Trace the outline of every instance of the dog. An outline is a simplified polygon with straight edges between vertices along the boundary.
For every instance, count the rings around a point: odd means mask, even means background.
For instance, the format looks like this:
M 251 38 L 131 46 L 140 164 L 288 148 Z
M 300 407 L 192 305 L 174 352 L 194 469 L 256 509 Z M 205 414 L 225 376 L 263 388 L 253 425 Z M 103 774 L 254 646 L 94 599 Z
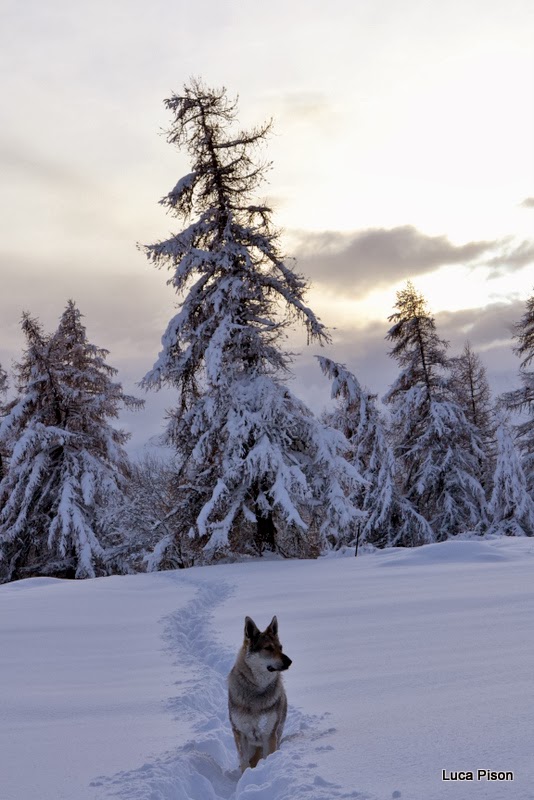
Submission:
M 244 642 L 228 678 L 228 703 L 229 715 L 242 773 L 248 767 L 254 768 L 261 758 L 265 758 L 279 748 L 287 712 L 287 699 L 280 672 L 288 669 L 292 662 L 283 652 L 278 636 L 278 624 L 276 615 L 262 633 L 248 615 L 245 619 Z

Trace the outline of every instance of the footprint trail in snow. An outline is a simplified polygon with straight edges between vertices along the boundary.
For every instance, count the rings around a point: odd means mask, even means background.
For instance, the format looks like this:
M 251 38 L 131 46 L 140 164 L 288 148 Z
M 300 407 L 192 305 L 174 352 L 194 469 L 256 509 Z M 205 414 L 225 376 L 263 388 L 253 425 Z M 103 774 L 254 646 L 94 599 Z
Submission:
M 313 752 L 332 748 L 323 742 L 335 730 L 328 727 L 327 716 L 311 717 L 290 706 L 280 750 L 241 775 L 227 712 L 227 677 L 235 658 L 235 652 L 224 651 L 214 635 L 211 623 L 213 608 L 232 594 L 232 588 L 224 583 L 211 583 L 186 580 L 197 588 L 198 593 L 189 604 L 166 619 L 164 638 L 178 668 L 184 667 L 189 678 L 176 682 L 181 692 L 168 701 L 167 708 L 183 726 L 186 721 L 193 735 L 187 743 L 171 752 L 132 771 L 118 773 L 110 778 L 100 778 L 91 785 L 104 791 L 103 797 L 114 797 L 126 800 L 339 800 L 347 799 L 371 800 L 370 795 L 345 789 L 316 775 Z

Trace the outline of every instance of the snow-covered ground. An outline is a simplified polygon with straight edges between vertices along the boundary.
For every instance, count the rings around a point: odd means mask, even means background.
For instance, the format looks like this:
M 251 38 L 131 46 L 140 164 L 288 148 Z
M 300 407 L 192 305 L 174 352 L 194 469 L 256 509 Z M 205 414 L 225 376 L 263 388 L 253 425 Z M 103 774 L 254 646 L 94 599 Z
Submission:
M 142 800 L 334 800 L 338 798 L 419 800 L 478 799 L 532 800 L 534 796 L 534 578 L 534 540 L 497 539 L 489 541 L 455 541 L 409 550 L 391 550 L 358 558 L 335 558 L 312 561 L 262 561 L 173 572 L 72 582 L 37 579 L 0 586 L 0 800 L 101 800 L 112 797 Z M 226 712 L 225 677 L 241 644 L 244 615 L 251 615 L 262 629 L 276 612 L 282 641 L 294 664 L 284 676 L 290 708 L 281 750 L 241 776 Z M 476 781 L 476 769 L 513 771 L 514 782 Z M 475 772 L 475 781 L 442 781 L 442 770 Z

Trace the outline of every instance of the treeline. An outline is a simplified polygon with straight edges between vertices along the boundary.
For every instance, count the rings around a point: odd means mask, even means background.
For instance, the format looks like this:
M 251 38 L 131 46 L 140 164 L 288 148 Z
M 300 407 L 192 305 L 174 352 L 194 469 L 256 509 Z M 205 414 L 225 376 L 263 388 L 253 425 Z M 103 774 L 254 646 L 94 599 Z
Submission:
M 334 406 L 319 419 L 287 387 L 293 356 L 282 347 L 289 328 L 298 320 L 306 326 L 309 342 L 328 344 L 330 334 L 305 302 L 307 284 L 282 255 L 270 208 L 255 197 L 268 165 L 253 157 L 269 130 L 269 124 L 247 131 L 235 130 L 236 105 L 223 90 L 212 90 L 195 81 L 165 102 L 174 117 L 167 140 L 190 153 L 191 170 L 161 202 L 183 225 L 179 233 L 144 249 L 151 262 L 171 269 L 170 283 L 182 298 L 178 312 L 168 324 L 158 361 L 140 383 L 146 389 L 171 386 L 177 394 L 163 441 L 176 453 L 172 459 L 147 458 L 132 464 L 123 447 L 129 435 L 111 425 L 123 405 L 135 409 L 143 401 L 125 395 L 106 359 L 108 352 L 89 343 L 79 310 L 70 300 L 54 333 L 45 333 L 38 321 L 25 313 L 22 324 L 27 346 L 12 378 L 15 397 L 0 408 L 0 582 L 40 575 L 83 578 L 120 572 L 176 568 L 272 551 L 286 557 L 314 557 L 332 548 L 371 546 L 414 546 L 463 534 L 534 535 L 534 372 L 528 370 L 534 357 L 534 295 L 515 329 L 515 349 L 520 359 L 520 387 L 493 402 L 481 359 L 467 344 L 462 354 L 451 358 L 423 298 L 410 283 L 399 293 L 387 336 L 400 373 L 380 404 L 343 365 L 319 356 L 319 366 L 331 381 Z M 6 396 L 8 377 L 0 368 L 0 391 Z M 509 412 L 519 414 L 517 425 L 510 423 Z

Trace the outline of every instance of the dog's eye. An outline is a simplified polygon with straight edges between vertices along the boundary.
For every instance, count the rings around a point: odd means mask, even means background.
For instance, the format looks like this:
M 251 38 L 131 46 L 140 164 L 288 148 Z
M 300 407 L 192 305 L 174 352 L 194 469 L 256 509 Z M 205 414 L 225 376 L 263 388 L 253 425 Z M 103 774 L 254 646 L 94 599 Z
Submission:
M 265 648 L 266 651 L 270 652 L 274 652 L 274 647 L 271 645 L 266 645 Z

